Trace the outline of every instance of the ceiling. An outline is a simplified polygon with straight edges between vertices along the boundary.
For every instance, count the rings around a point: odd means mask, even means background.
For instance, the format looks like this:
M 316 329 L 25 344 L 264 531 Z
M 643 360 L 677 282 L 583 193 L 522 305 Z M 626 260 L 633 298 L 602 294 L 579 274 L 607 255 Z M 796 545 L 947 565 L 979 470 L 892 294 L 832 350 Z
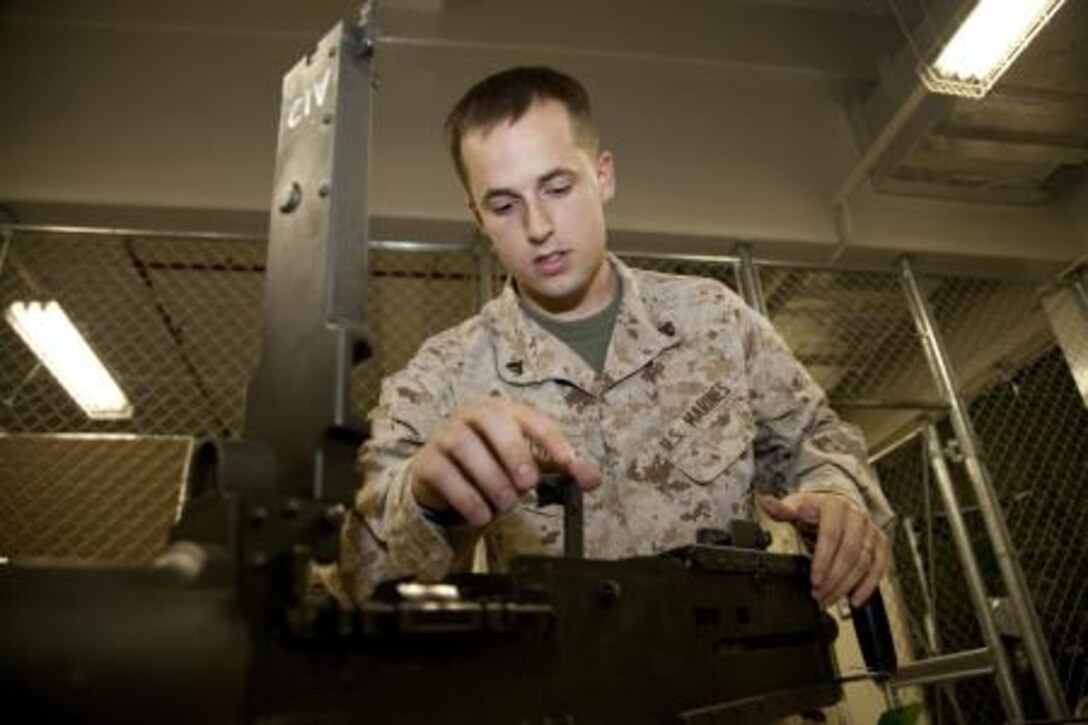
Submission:
M 618 157 L 621 189 L 609 212 L 615 241 L 629 248 L 714 253 L 738 238 L 821 258 L 902 252 L 1037 261 L 1059 267 L 1088 252 L 1088 2 L 1070 0 L 987 99 L 975 102 L 917 93 L 916 59 L 905 41 L 904 27 L 922 44 L 966 0 L 688 0 L 667 8 L 655 0 L 385 0 L 379 3 L 376 71 L 381 84 L 374 119 L 371 198 L 376 235 L 437 239 L 472 238 L 473 229 L 440 143 L 441 118 L 462 90 L 480 75 L 512 64 L 545 62 L 570 70 L 590 86 L 607 141 Z M 357 0 L 159 4 L 120 0 L 107 3 L 8 1 L 0 7 L 0 94 L 18 101 L 19 112 L 0 115 L 0 201 L 25 222 L 262 232 L 267 221 L 280 77 L 335 21 L 356 14 Z
M 1039 203 L 1062 191 L 1072 173 L 1088 160 L 1088 3 L 1068 1 L 989 94 L 982 100 L 927 95 L 908 115 L 903 128 L 874 167 L 874 183 L 880 192 L 1025 204 Z M 914 46 L 905 43 L 885 67 L 878 85 L 865 99 L 858 132 L 870 139 L 890 120 L 889 110 L 901 111 L 911 90 L 919 84 L 914 74 L 919 60 Z M 926 48 L 927 24 L 948 28 L 948 13 L 932 3 L 910 28 L 915 44 Z M 930 26 L 928 36 L 942 34 Z M 955 9 L 956 3 L 943 3 Z
M 581 23 L 598 29 L 571 34 L 567 18 L 550 38 L 547 18 L 525 19 L 524 12 L 497 14 L 493 3 L 472 3 L 490 13 L 490 29 L 484 15 L 444 0 L 387 0 L 385 7 L 393 28 L 390 39 L 404 41 L 395 26 L 404 22 L 416 43 L 494 45 L 498 47 L 541 44 L 575 54 L 643 56 L 678 62 L 764 65 L 845 77 L 858 82 L 851 104 L 855 132 L 863 148 L 872 144 L 898 113 L 907 113 L 899 130 L 871 166 L 872 181 L 881 193 L 1008 203 L 1036 204 L 1061 191 L 1072 171 L 1088 162 L 1088 2 L 1068 1 L 992 92 L 982 100 L 927 95 L 915 108 L 903 108 L 919 82 L 916 70 L 931 39 L 943 37 L 970 3 L 962 0 L 733 0 L 714 7 L 695 2 L 675 13 L 689 16 L 679 28 L 664 29 L 655 19 L 668 24 L 657 3 L 629 2 L 620 19 L 609 2 L 578 6 Z M 439 22 L 430 36 L 407 18 L 424 13 L 455 22 Z

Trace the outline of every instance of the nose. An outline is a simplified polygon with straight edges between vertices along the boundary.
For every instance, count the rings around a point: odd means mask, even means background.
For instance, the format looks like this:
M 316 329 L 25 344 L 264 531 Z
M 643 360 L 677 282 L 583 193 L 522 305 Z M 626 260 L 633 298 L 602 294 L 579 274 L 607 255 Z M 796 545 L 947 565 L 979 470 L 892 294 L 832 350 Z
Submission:
M 530 243 L 537 245 L 542 244 L 550 238 L 554 230 L 553 224 L 550 215 L 544 206 L 536 201 L 529 201 L 526 205 L 525 221 L 526 234 Z

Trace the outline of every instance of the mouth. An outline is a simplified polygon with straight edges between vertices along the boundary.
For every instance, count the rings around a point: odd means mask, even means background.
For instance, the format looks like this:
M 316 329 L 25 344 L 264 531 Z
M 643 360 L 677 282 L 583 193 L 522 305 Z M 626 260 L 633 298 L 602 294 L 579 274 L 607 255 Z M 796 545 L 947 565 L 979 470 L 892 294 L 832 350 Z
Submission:
M 559 250 L 533 257 L 532 263 L 535 269 L 544 274 L 549 275 L 557 274 L 563 271 L 566 266 L 568 252 L 564 250 Z

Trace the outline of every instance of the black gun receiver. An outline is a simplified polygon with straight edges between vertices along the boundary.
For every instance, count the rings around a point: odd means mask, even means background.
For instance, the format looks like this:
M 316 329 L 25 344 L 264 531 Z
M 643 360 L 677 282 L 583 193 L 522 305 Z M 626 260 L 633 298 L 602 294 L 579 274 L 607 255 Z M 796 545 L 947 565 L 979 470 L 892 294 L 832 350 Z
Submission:
M 642 723 L 756 723 L 833 704 L 841 695 L 830 650 L 837 628 L 809 596 L 808 559 L 718 544 L 695 544 L 657 556 L 608 561 L 563 557 L 522 557 L 503 575 L 456 575 L 437 583 L 386 581 L 356 609 L 342 608 L 333 598 L 306 591 L 305 561 L 304 510 L 221 489 L 214 507 L 206 501 L 193 509 L 227 524 L 228 541 L 213 542 L 184 520 L 179 532 L 205 541 L 182 540 L 152 569 L 87 570 L 10 565 L 0 575 L 0 683 L 6 703 L 37 721 L 133 721 L 153 716 L 164 722 L 304 722 Z M 275 540 L 281 523 L 287 545 L 262 562 L 252 554 Z

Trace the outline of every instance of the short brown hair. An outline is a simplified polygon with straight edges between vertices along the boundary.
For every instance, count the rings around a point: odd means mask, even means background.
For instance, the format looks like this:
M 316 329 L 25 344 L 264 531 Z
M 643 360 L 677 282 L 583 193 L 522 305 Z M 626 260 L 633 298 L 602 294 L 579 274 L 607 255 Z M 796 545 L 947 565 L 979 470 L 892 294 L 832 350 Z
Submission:
M 570 116 L 574 133 L 579 144 L 595 153 L 599 144 L 599 136 L 592 116 L 589 96 L 582 84 L 569 75 L 548 67 L 533 66 L 512 68 L 486 77 L 470 88 L 452 110 L 445 123 L 446 141 L 458 174 L 464 186 L 468 186 L 461 146 L 464 136 L 471 131 L 478 130 L 488 131 L 503 121 L 514 122 L 520 119 L 536 101 L 554 100 L 562 103 Z

